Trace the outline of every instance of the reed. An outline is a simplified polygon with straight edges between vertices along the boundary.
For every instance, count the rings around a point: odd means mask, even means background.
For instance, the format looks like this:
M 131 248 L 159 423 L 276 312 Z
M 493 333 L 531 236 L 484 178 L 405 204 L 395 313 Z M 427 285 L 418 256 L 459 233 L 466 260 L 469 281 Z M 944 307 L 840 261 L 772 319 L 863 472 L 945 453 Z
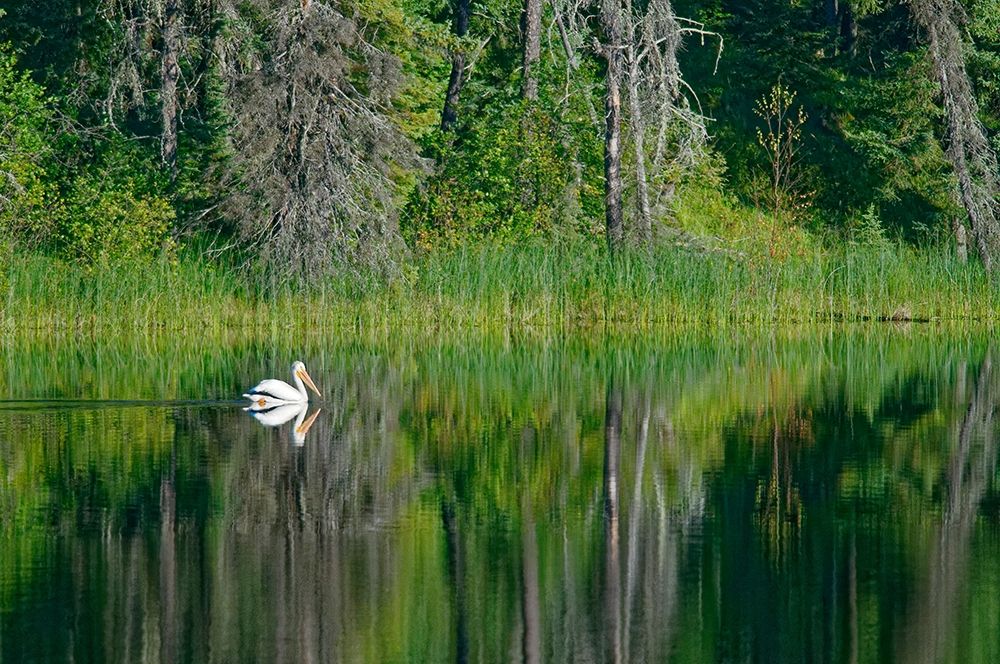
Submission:
M 666 245 L 655 250 L 609 256 L 600 242 L 549 245 L 533 244 L 516 247 L 463 247 L 410 257 L 397 278 L 381 283 L 363 282 L 347 274 L 310 288 L 271 285 L 245 278 L 244 273 L 194 253 L 150 264 L 83 267 L 41 255 L 14 255 L 0 274 L 0 330 L 10 332 L 188 330 L 201 334 L 218 334 L 228 330 L 273 330 L 314 327 L 331 330 L 501 330 L 515 328 L 574 330 L 598 327 L 653 331 L 679 325 L 704 326 L 882 320 L 993 324 L 1000 316 L 997 305 L 1000 281 L 974 264 L 960 264 L 943 248 L 916 249 L 900 243 L 876 247 L 841 245 L 774 258 L 764 252 L 752 255 L 713 253 Z

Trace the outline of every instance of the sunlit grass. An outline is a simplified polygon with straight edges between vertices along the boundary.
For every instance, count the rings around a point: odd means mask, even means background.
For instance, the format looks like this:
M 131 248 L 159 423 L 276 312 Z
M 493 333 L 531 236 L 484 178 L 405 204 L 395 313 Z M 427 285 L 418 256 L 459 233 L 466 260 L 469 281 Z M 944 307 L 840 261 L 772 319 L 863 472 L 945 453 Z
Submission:
M 916 249 L 899 243 L 881 247 L 843 246 L 772 256 L 766 252 L 732 253 L 694 250 L 667 243 L 650 252 L 628 252 L 611 257 L 600 242 L 579 242 L 567 246 L 468 247 L 413 256 L 403 265 L 402 276 L 385 283 L 361 283 L 347 275 L 306 290 L 272 285 L 192 253 L 172 262 L 87 268 L 36 254 L 11 258 L 0 278 L 0 326 L 5 332 L 102 330 L 109 331 L 189 330 L 199 334 L 217 334 L 229 329 L 274 330 L 305 327 L 361 331 L 405 329 L 439 330 L 536 328 L 563 330 L 602 327 L 655 331 L 678 325 L 703 326 L 901 319 L 905 320 L 990 323 L 998 319 L 998 280 L 975 264 L 960 264 L 943 248 Z

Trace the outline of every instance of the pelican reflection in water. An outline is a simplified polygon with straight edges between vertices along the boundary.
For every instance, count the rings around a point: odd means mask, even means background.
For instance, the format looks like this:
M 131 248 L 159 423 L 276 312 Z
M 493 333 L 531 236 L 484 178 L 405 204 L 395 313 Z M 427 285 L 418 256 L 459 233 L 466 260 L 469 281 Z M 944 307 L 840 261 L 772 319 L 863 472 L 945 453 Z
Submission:
M 307 402 L 268 406 L 261 406 L 256 402 L 243 409 L 252 415 L 258 422 L 267 427 L 277 427 L 288 422 L 294 418 L 295 422 L 290 433 L 292 441 L 297 447 L 304 444 L 306 435 L 320 413 L 322 409 L 318 409 L 307 418 L 308 404 Z

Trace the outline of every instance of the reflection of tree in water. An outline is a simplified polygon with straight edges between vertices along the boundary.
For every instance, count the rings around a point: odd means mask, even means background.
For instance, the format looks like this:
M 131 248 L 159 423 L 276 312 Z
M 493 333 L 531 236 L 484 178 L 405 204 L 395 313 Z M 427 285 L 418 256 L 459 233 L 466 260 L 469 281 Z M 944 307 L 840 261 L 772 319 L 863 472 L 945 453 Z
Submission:
M 911 624 L 900 633 L 899 649 L 902 654 L 901 661 L 916 662 L 937 662 L 942 660 L 958 626 L 959 599 L 966 585 L 971 554 L 971 541 L 980 505 L 996 472 L 997 460 L 997 435 L 994 429 L 994 416 L 1000 394 L 992 363 L 992 353 L 988 353 L 982 363 L 969 399 L 965 416 L 954 424 L 952 436 L 953 446 L 944 481 L 946 496 L 926 569 L 914 595 Z M 959 381 L 959 390 L 965 393 L 967 374 L 963 364 Z
M 608 388 L 605 427 L 604 478 L 604 547 L 605 551 L 604 570 L 604 645 L 605 661 L 617 663 L 622 661 L 621 637 L 622 609 L 620 595 L 620 585 L 621 567 L 619 559 L 619 514 L 620 510 L 619 495 L 621 444 L 622 395 L 612 378 Z
M 802 499 L 794 477 L 793 454 L 798 446 L 811 443 L 811 423 L 807 417 L 799 413 L 798 404 L 790 404 L 780 415 L 775 408 L 767 416 L 770 421 L 771 435 L 771 472 L 767 479 L 758 484 L 756 500 L 756 517 L 766 543 L 773 555 L 781 555 L 789 546 L 801 524 L 802 512 Z
M 657 659 L 670 653 L 672 618 L 678 603 L 681 543 L 679 535 L 685 523 L 702 505 L 685 448 L 675 440 L 664 405 L 654 415 L 654 390 L 611 381 L 603 401 L 603 417 L 592 419 L 579 434 L 567 437 L 561 427 L 515 420 L 484 438 L 468 431 L 454 432 L 457 441 L 467 436 L 481 443 L 465 448 L 437 431 L 431 471 L 439 480 L 442 542 L 446 557 L 455 659 L 462 661 L 494 657 L 500 651 L 527 662 L 559 659 L 574 661 Z M 587 491 L 583 503 L 565 503 L 566 497 L 592 482 L 598 480 L 600 492 Z M 685 474 L 688 489 L 668 488 L 665 472 Z
M 604 559 L 602 608 L 604 613 L 603 648 L 605 661 L 659 661 L 672 653 L 680 579 L 683 533 L 701 514 L 702 499 L 697 484 L 690 481 L 691 467 L 684 445 L 678 443 L 665 404 L 659 407 L 659 416 L 654 416 L 652 386 L 642 384 L 626 390 L 612 379 L 607 389 L 604 441 L 603 499 L 604 503 Z M 669 503 L 665 493 L 663 469 L 665 461 L 674 470 L 676 495 Z M 623 419 L 626 415 L 634 424 L 630 435 L 624 435 Z M 652 474 L 652 482 L 646 482 L 647 473 Z M 651 437 L 653 457 L 650 465 Z
M 177 472 L 176 445 L 171 447 L 170 461 L 161 478 L 160 503 L 160 529 L 159 574 L 161 601 L 160 626 L 160 657 L 162 662 L 172 662 L 177 660 L 176 652 L 177 638 L 177 576 L 176 553 L 177 517 L 176 478 Z
M 520 522 L 521 536 L 521 608 L 523 627 L 522 650 L 523 659 L 526 664 L 539 664 L 542 660 L 542 628 L 537 527 L 529 482 L 525 482 L 521 490 Z M 523 460 L 533 457 L 535 438 L 534 428 L 525 426 L 522 430 L 520 456 Z

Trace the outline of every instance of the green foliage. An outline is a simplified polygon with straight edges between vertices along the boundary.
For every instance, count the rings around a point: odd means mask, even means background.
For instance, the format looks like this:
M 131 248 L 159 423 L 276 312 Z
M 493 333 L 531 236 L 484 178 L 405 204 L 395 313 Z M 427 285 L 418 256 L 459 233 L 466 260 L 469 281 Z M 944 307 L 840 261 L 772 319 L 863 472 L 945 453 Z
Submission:
M 0 238 L 0 243 L 37 241 L 45 236 L 48 229 L 43 212 L 46 195 L 46 177 L 44 162 L 49 150 L 51 112 L 41 87 L 33 82 L 27 73 L 17 70 L 15 57 L 7 46 L 0 45 Z
M 430 19 L 442 13 L 441 2 L 434 0 L 357 0 L 351 3 L 364 18 L 372 39 L 377 40 L 380 46 L 398 57 L 405 78 L 391 111 L 392 116 L 407 136 L 415 140 L 425 140 L 440 123 L 440 113 L 449 73 L 450 63 L 445 56 L 450 35 L 448 25 Z
M 109 183 L 86 174 L 76 180 L 66 207 L 66 220 L 59 233 L 61 249 L 70 256 L 93 263 L 109 260 L 134 259 L 157 254 L 161 251 L 171 251 L 173 245 L 169 233 L 175 213 L 169 201 L 156 197 L 138 198 L 130 182 Z
M 309 75 L 285 92 L 282 78 L 267 92 L 245 84 L 262 68 L 287 56 L 273 42 L 293 8 L 278 3 L 182 4 L 184 32 L 179 59 L 179 146 L 176 178 L 164 174 L 158 157 L 160 126 L 160 28 L 154 5 L 93 0 L 12 3 L 0 20 L 0 40 L 14 43 L 0 51 L 0 239 L 9 257 L 25 246 L 87 265 L 124 260 L 147 264 L 179 243 L 209 236 L 231 247 L 242 222 L 253 229 L 267 225 L 272 216 L 247 224 L 247 205 L 225 205 L 246 193 L 247 184 L 231 166 L 246 150 L 273 153 L 275 166 L 247 169 L 262 182 L 298 163 L 294 181 L 272 183 L 278 192 L 301 189 L 300 203 L 315 202 L 325 188 L 316 184 L 320 166 L 339 162 L 347 185 L 375 176 L 387 182 L 382 208 L 402 212 L 377 221 L 363 203 L 339 214 L 354 227 L 393 237 L 389 260 L 399 263 L 398 234 L 419 251 L 446 251 L 487 239 L 493 246 L 564 242 L 598 235 L 603 227 L 602 108 L 604 60 L 590 49 L 590 24 L 570 21 L 567 41 L 576 49 L 571 63 L 550 5 L 545 8 L 538 102 L 529 109 L 520 98 L 522 55 L 519 0 L 476 0 L 466 38 L 452 35 L 453 3 L 442 0 L 349 0 L 336 6 L 317 0 L 317 10 L 337 13 L 336 32 L 345 56 L 344 81 L 366 94 L 391 77 L 394 90 L 365 111 L 385 123 L 343 134 L 369 148 L 396 130 L 424 147 L 423 163 L 395 144 L 375 168 L 341 153 L 304 156 L 299 151 L 325 129 L 268 122 L 275 134 L 251 148 L 234 137 L 254 110 L 298 104 L 331 80 Z M 713 179 L 684 161 L 679 174 L 667 169 L 650 177 L 652 187 L 678 192 L 654 211 L 692 234 L 710 234 L 735 251 L 781 259 L 834 248 L 844 239 L 866 246 L 935 243 L 963 211 L 956 202 L 939 95 L 924 47 L 925 37 L 914 28 L 907 4 L 886 0 L 840 1 L 838 16 L 828 15 L 831 3 L 767 0 L 676 0 L 673 9 L 719 33 L 726 43 L 717 72 L 714 48 L 681 50 L 685 102 L 708 115 Z M 997 0 L 962 0 L 968 17 L 966 57 L 984 124 L 1000 150 L 1000 7 Z M 449 50 L 458 48 L 466 54 L 466 76 L 454 133 L 443 137 L 437 128 L 450 66 Z M 350 115 L 352 101 L 321 94 L 330 128 Z M 665 146 L 666 161 L 681 148 L 667 125 L 651 129 L 647 146 Z M 758 105 L 776 81 L 796 96 L 768 109 Z M 248 265 L 267 252 L 268 241 L 239 245 Z M 757 134 L 774 111 L 792 110 L 788 122 Z M 418 271 L 410 264 L 401 264 L 405 282 Z M 774 211 L 794 211 L 792 222 Z M 626 149 L 626 172 L 635 157 Z
M 766 86 L 777 80 L 797 92 L 796 100 L 808 116 L 801 137 L 802 190 L 811 192 L 814 225 L 843 230 L 873 205 L 886 228 L 901 231 L 908 240 L 919 241 L 921 228 L 946 228 L 956 210 L 953 179 L 943 152 L 943 124 L 937 87 L 905 4 L 874 1 L 839 3 L 841 14 L 831 23 L 822 3 L 753 0 L 745 3 L 694 2 L 692 9 L 726 38 L 726 46 L 717 77 L 710 75 L 714 62 L 707 54 L 693 49 L 683 64 L 692 84 L 715 119 L 712 129 L 719 149 L 726 158 L 731 186 L 745 201 L 760 201 L 757 173 L 770 165 L 756 148 L 757 119 L 753 103 L 768 92 Z M 852 9 L 856 36 L 845 35 L 845 8 Z M 980 63 L 981 49 L 969 56 Z M 973 16 L 992 16 L 987 9 Z M 999 71 L 988 64 L 983 71 Z
M 582 218 L 571 219 L 566 227 L 563 212 L 573 197 L 592 198 L 598 193 L 595 189 L 574 190 L 574 174 L 559 127 L 543 110 L 516 105 L 475 118 L 456 142 L 451 135 L 438 135 L 436 140 L 441 144 L 438 160 L 443 164 L 441 170 L 430 178 L 424 188 L 415 192 L 408 204 L 402 220 L 403 236 L 412 244 L 423 249 L 439 246 L 452 247 L 472 239 L 487 238 L 502 244 L 519 242 L 535 237 L 550 237 L 557 232 L 578 232 L 584 230 Z
M 56 139 L 57 126 L 42 87 L 32 81 L 28 73 L 17 71 L 15 56 L 5 52 L 0 53 L 0 180 L 0 230 L 7 243 L 28 244 L 90 263 L 109 260 L 141 258 L 171 249 L 170 233 L 175 215 L 171 202 L 161 193 L 166 190 L 151 151 L 112 132 L 81 140 L 72 136 Z
M 890 244 L 874 204 L 871 204 L 863 214 L 859 216 L 849 228 L 850 237 L 854 243 L 877 248 L 888 248 Z
M 74 141 L 60 147 L 61 151 L 76 152 L 79 160 L 63 173 L 61 187 L 49 202 L 48 213 L 53 220 L 53 237 L 48 246 L 61 255 L 90 265 L 125 260 L 142 260 L 173 251 L 174 243 L 171 235 L 175 213 L 172 203 L 163 193 L 166 189 L 154 150 L 111 134 L 86 143 Z
M 852 201 L 851 206 L 861 212 L 875 205 L 881 217 L 893 227 L 909 233 L 920 227 L 940 226 L 947 215 L 958 214 L 953 194 L 954 186 L 949 167 L 936 132 L 943 120 L 935 102 L 936 87 L 932 81 L 928 63 L 922 52 L 888 56 L 879 74 L 861 79 L 843 93 L 845 110 L 837 118 L 845 143 L 859 160 L 850 172 L 861 195 Z

